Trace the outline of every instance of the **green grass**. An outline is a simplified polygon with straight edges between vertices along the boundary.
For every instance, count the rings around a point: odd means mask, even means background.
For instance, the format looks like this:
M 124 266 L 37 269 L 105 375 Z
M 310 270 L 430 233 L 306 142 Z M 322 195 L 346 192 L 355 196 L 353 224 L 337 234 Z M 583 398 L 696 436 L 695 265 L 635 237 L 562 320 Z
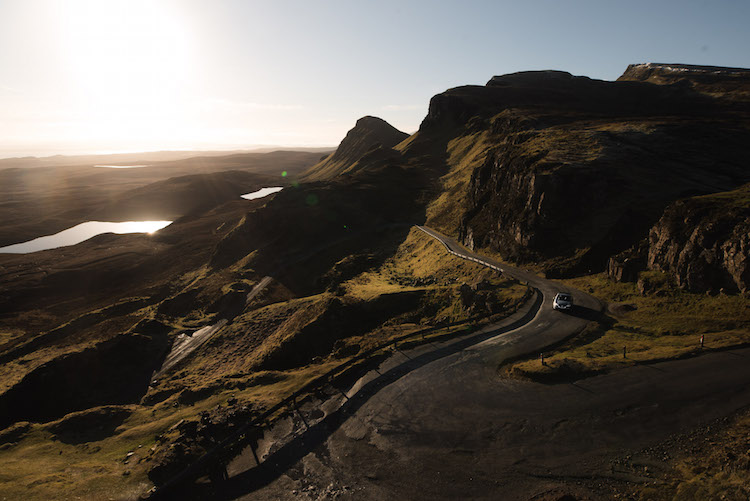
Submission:
M 742 295 L 725 295 L 711 296 L 686 292 L 671 285 L 666 275 L 656 272 L 646 272 L 641 275 L 652 283 L 655 290 L 643 296 L 639 293 L 635 284 L 613 282 L 601 274 L 566 280 L 566 284 L 589 292 L 615 307 L 615 311 L 602 316 L 601 320 L 588 326 L 585 331 L 560 347 L 545 354 L 547 365 L 543 367 L 537 358 L 520 361 L 505 368 L 506 372 L 536 379 L 543 379 L 567 370 L 573 372 L 572 377 L 624 367 L 639 363 L 671 359 L 698 354 L 702 351 L 722 349 L 750 342 L 750 301 Z M 704 349 L 700 348 L 700 336 L 704 336 Z M 618 310 L 616 305 L 628 305 Z M 627 357 L 623 357 L 623 347 L 627 352 Z
M 231 397 L 262 407 L 269 407 L 333 367 L 336 363 L 328 362 L 286 372 L 279 377 L 265 379 L 271 384 L 263 384 L 263 378 L 255 378 L 260 382 L 244 388 L 221 391 L 192 405 L 175 405 L 177 394 L 154 406 L 131 405 L 133 413 L 115 430 L 115 434 L 102 440 L 73 445 L 56 440 L 46 425 L 34 424 L 20 442 L 14 445 L 0 447 L 0 499 L 135 499 L 152 486 L 146 475 L 155 452 L 150 449 L 156 445 L 156 435 L 175 435 L 169 428 L 182 419 L 195 420 L 201 411 L 214 409 L 220 405 L 225 405 Z M 127 452 L 136 452 L 128 463 L 124 463 Z
M 429 225 L 449 234 L 457 234 L 459 223 L 467 205 L 468 188 L 472 173 L 484 162 L 492 144 L 489 134 L 485 132 L 479 133 L 470 133 L 456 138 L 449 142 L 447 147 L 449 172 L 439 179 L 442 185 L 442 193 L 427 207 L 427 220 Z
M 344 339 L 344 344 L 358 344 L 361 352 L 432 325 L 439 319 L 450 321 L 467 320 L 474 315 L 461 304 L 459 290 L 462 284 L 484 280 L 491 285 L 491 298 L 509 314 L 525 292 L 525 287 L 491 272 L 482 266 L 451 256 L 442 246 L 419 230 L 413 229 L 394 255 L 382 265 L 366 271 L 341 284 L 340 290 L 264 304 L 238 317 L 157 385 L 153 392 L 164 391 L 163 400 L 153 405 L 131 405 L 132 413 L 109 437 L 76 445 L 66 444 L 55 438 L 47 425 L 34 423 L 18 443 L 0 446 L 0 499 L 76 499 L 134 499 L 151 487 L 147 474 L 158 451 L 176 439 L 178 431 L 169 429 L 182 419 L 197 420 L 201 411 L 215 409 L 233 397 L 259 408 L 268 408 L 314 379 L 351 358 L 338 358 L 332 353 L 304 366 L 280 372 L 259 369 L 259 363 L 267 353 L 279 348 L 286 340 L 300 335 L 308 324 L 322 317 L 333 300 L 348 304 L 375 304 L 387 295 L 403 293 L 419 295 L 416 310 L 384 317 L 383 323 L 368 331 Z M 179 404 L 179 392 L 186 388 L 194 391 L 207 390 L 193 405 Z M 206 320 L 204 311 L 200 308 L 196 315 L 168 319 L 173 326 L 188 325 L 197 320 Z M 467 324 L 437 330 L 431 336 L 449 336 L 464 332 Z M 210 278 L 197 274 L 184 279 L 191 286 Z M 230 290 L 216 278 L 211 285 L 224 294 Z M 136 452 L 127 465 L 123 462 L 129 451 Z M 156 436 L 166 436 L 165 444 L 157 444 Z M 420 335 L 410 342 L 423 342 Z
M 698 196 L 691 199 L 694 203 L 707 206 L 715 206 L 727 209 L 745 209 L 750 208 L 750 184 L 746 184 L 739 188 L 734 190 L 726 191 L 713 194 Z
M 647 486 L 641 489 L 637 496 L 639 500 L 666 501 L 696 501 L 725 499 L 730 500 L 744 500 L 750 498 L 750 449 L 748 449 L 747 438 L 750 434 L 750 413 L 746 410 L 731 419 L 727 427 L 719 431 L 700 438 L 692 443 L 692 452 L 679 454 L 668 462 L 669 470 L 657 487 Z

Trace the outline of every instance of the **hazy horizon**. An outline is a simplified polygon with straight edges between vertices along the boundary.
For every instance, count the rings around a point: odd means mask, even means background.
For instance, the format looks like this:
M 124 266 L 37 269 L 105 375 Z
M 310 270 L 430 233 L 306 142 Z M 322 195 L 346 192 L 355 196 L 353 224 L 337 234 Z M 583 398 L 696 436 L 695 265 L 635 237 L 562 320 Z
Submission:
M 320 149 L 335 149 L 337 144 L 305 145 L 272 145 L 250 145 L 236 148 L 216 149 L 207 148 L 201 149 L 171 149 L 135 150 L 73 150 L 69 151 L 56 149 L 33 151 L 15 151 L 7 152 L 0 149 L 0 161 L 7 160 L 35 158 L 40 159 L 46 159 L 56 157 L 76 157 L 83 156 L 98 157 L 163 153 L 195 153 L 199 155 L 203 153 L 224 153 L 228 154 L 239 153 L 252 153 L 257 152 L 261 153 L 265 150 L 281 151 L 286 150 L 303 150 L 308 149 L 312 151 Z
M 433 95 L 461 84 L 483 84 L 494 75 L 526 70 L 557 69 L 598 79 L 615 80 L 630 63 L 658 62 L 750 67 L 750 32 L 744 27 L 750 13 L 748 2 L 589 2 L 443 2 L 413 1 L 296 3 L 230 0 L 214 3 L 191 0 L 134 1 L 96 0 L 13 0 L 0 3 L 0 154 L 2 158 L 175 150 L 246 150 L 257 144 L 315 147 L 337 145 L 357 119 L 365 115 L 377 115 L 406 133 L 417 129 Z

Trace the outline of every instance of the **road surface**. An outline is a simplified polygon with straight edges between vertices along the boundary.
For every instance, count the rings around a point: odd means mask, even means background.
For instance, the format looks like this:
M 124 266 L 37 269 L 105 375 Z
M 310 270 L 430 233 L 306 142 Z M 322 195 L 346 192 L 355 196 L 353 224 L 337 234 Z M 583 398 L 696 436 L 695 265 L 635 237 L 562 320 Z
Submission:
M 610 499 L 612 486 L 656 482 L 660 465 L 644 458 L 645 464 L 622 463 L 622 458 L 637 457 L 640 450 L 750 405 L 750 349 L 713 353 L 692 359 L 638 366 L 568 384 L 547 385 L 501 378 L 496 370 L 501 362 L 522 353 L 532 353 L 580 329 L 588 320 L 588 313 L 599 307 L 598 300 L 526 272 L 475 255 L 428 228 L 422 228 L 452 251 L 502 268 L 503 272 L 535 286 L 545 295 L 541 306 L 524 326 L 454 349 L 447 343 L 397 353 L 350 388 L 341 389 L 347 396 L 308 404 L 268 433 L 260 448 L 263 464 L 259 467 L 245 454 L 231 464 L 229 480 L 221 487 L 195 492 L 218 499 L 557 499 L 564 493 L 584 499 Z M 572 293 L 581 307 L 575 316 L 551 310 L 552 295 L 561 290 Z

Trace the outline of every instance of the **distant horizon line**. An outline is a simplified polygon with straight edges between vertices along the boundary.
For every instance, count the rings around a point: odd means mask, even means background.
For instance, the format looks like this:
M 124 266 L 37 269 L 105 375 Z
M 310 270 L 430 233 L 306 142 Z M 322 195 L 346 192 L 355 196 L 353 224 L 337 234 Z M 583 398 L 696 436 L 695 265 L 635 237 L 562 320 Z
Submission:
M 70 157 L 93 157 L 116 156 L 148 154 L 185 153 L 246 153 L 259 152 L 263 150 L 281 151 L 286 150 L 306 150 L 335 149 L 338 145 L 328 145 L 324 144 L 316 145 L 279 145 L 269 144 L 267 145 L 256 145 L 224 149 L 220 148 L 193 149 L 185 148 L 175 148 L 144 150 L 76 150 L 72 152 L 66 152 L 62 150 L 51 150 L 56 152 L 35 153 L 20 151 L 13 151 L 5 154 L 0 149 L 0 161 L 17 160 L 40 160 Z

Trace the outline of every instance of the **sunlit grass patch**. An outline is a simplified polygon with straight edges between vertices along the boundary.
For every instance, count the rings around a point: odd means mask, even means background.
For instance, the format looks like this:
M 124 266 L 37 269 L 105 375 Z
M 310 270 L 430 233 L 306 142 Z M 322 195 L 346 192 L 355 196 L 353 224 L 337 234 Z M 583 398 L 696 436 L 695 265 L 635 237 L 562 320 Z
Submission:
M 713 296 L 687 292 L 672 286 L 665 275 L 657 272 L 646 272 L 641 276 L 650 283 L 651 291 L 641 295 L 636 284 L 612 282 L 603 273 L 564 281 L 569 285 L 589 292 L 609 304 L 609 313 L 563 345 L 545 354 L 545 366 L 538 357 L 514 363 L 504 369 L 508 373 L 538 379 L 552 378 L 565 372 L 568 379 L 641 363 L 665 360 L 695 355 L 701 352 L 741 345 L 750 342 L 750 301 L 742 295 L 721 295 Z M 701 336 L 705 341 L 701 350 Z
M 468 194 L 468 188 L 472 173 L 485 161 L 488 152 L 493 144 L 488 133 L 484 132 L 468 133 L 451 140 L 447 147 L 449 172 L 441 178 L 443 189 L 441 194 L 427 207 L 427 216 L 428 224 L 440 230 L 453 234 L 458 230 L 457 225 L 460 220 L 466 206 L 466 198 Z
M 343 284 L 348 295 L 354 298 L 368 301 L 380 295 L 406 290 L 416 290 L 420 287 L 405 287 L 390 280 L 388 276 L 377 272 L 365 272 Z

